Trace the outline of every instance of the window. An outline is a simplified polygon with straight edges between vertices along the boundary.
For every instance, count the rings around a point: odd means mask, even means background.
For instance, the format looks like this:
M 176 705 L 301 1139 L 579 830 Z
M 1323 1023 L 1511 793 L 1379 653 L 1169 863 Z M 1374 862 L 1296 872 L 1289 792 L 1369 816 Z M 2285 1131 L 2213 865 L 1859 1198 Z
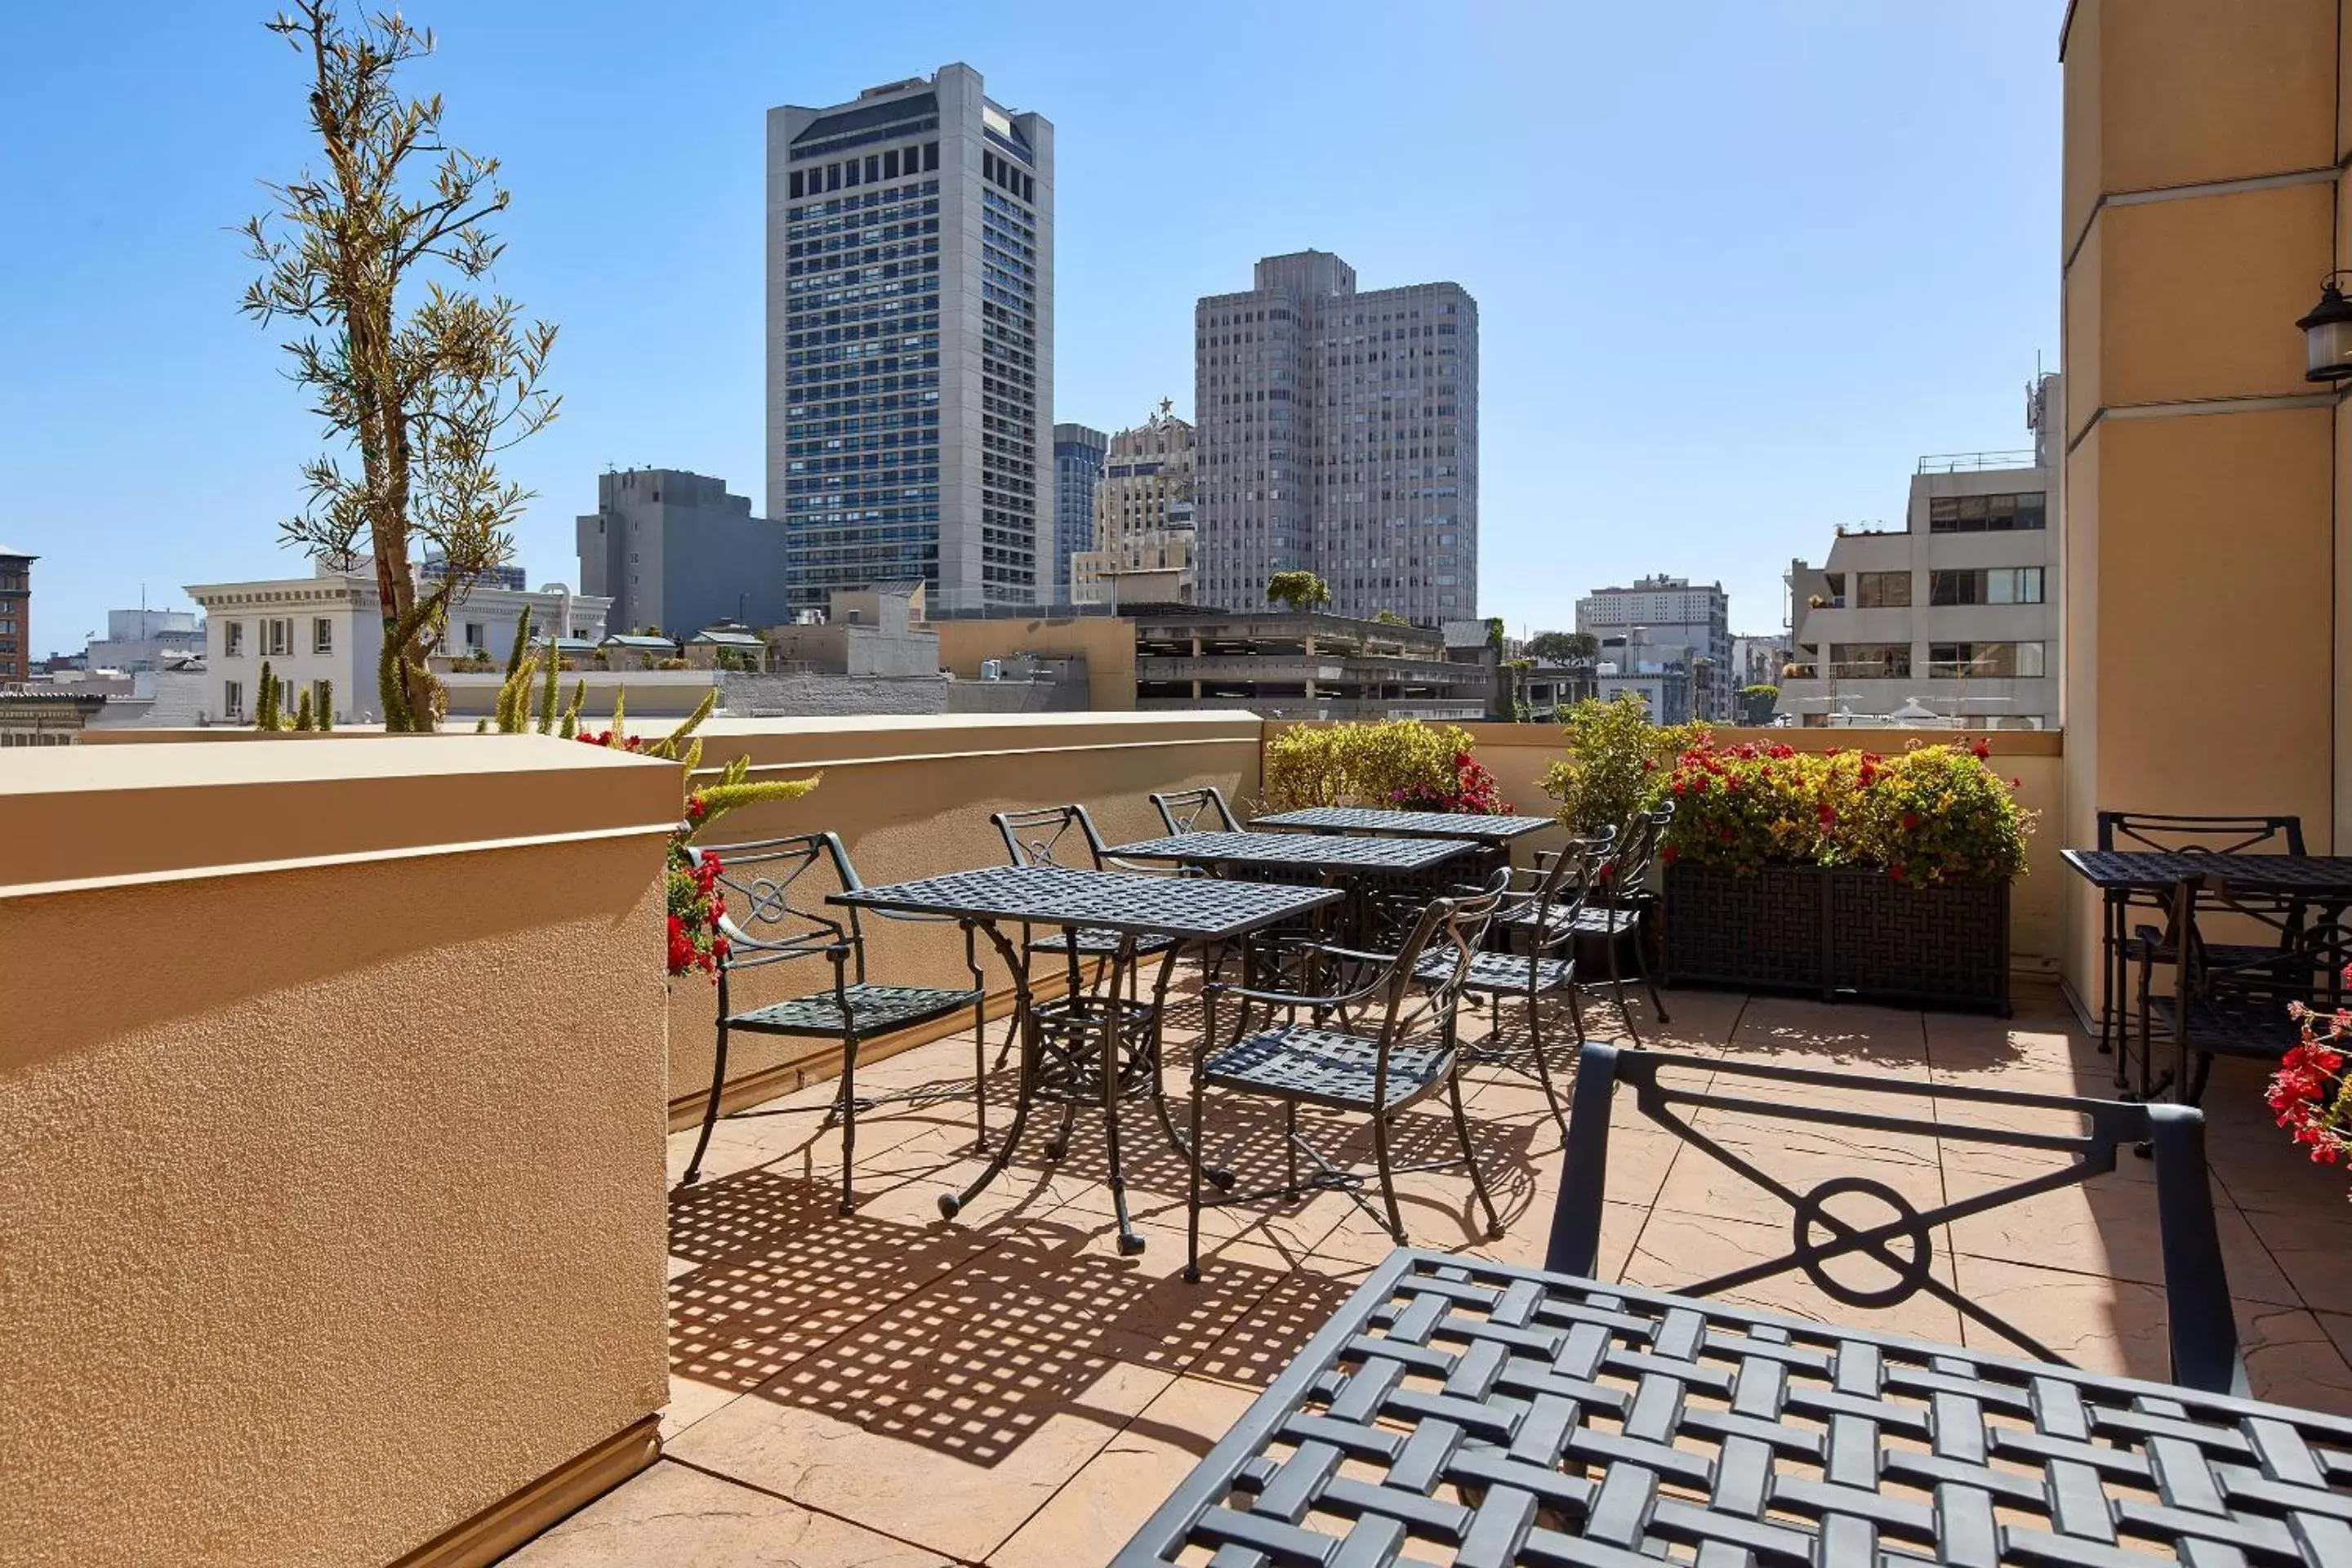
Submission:
M 238 621 L 225 622 L 224 643 L 224 657 L 239 658 L 244 656 L 244 624 Z
M 1831 679 L 1909 679 L 1912 672 L 1911 646 L 1903 643 L 1831 644 Z
M 224 683 L 223 718 L 231 721 L 240 721 L 244 716 L 243 684 L 234 680 Z
M 331 654 L 333 650 L 333 621 L 328 617 L 315 617 L 313 623 L 312 653 L 317 654 Z
M 293 652 L 293 621 L 289 618 L 269 618 L 261 622 L 262 633 L 262 652 L 265 657 L 290 657 Z
M 1855 595 L 1853 604 L 1863 608 L 1908 606 L 1911 603 L 1911 574 L 1906 571 L 1890 572 L 1860 572 L 1855 574 Z
M 2039 604 L 2043 602 L 2042 567 L 2017 567 L 1931 572 L 1931 604 L 1938 605 L 1993 604 Z
M 487 649 L 484 623 L 465 623 L 465 646 L 469 652 L 481 652 Z
M 2040 492 L 1931 498 L 1928 507 L 1931 533 L 2000 531 L 2044 529 L 2046 496 Z
M 2024 642 L 1937 643 L 1929 645 L 1929 677 L 1936 679 L 2033 679 L 2046 675 L 2044 643 Z

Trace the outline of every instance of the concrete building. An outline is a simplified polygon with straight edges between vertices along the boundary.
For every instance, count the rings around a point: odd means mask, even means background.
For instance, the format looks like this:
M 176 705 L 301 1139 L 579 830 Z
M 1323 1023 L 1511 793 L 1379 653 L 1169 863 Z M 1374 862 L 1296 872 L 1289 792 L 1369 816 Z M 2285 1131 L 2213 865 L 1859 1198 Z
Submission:
M 0 682 L 21 682 L 29 677 L 31 660 L 30 605 L 30 567 L 38 557 L 0 545 Z
M 1074 554 L 1069 600 L 1079 605 L 1192 603 L 1195 595 L 1195 432 L 1193 425 L 1174 416 L 1166 399 L 1143 425 L 1117 433 L 1110 440 L 1096 499 L 1091 547 Z
M 528 585 L 526 573 L 520 564 L 509 563 L 489 568 L 476 580 L 481 585 L 524 592 Z M 448 563 L 445 554 L 429 551 L 416 569 L 416 578 L 421 583 L 436 583 L 446 579 L 448 573 Z
M 1071 602 L 1071 556 L 1093 546 L 1096 496 L 1110 439 L 1106 433 L 1076 423 L 1057 423 L 1054 427 L 1055 478 L 1054 590 L 1047 600 L 1057 605 Z
M 1690 679 L 1689 716 L 1711 721 L 1730 721 L 1737 714 L 1734 694 L 1739 683 L 1728 626 L 1728 598 L 1719 583 L 1694 586 L 1687 578 L 1661 575 L 1636 580 L 1630 587 L 1597 587 L 1576 603 L 1576 629 L 1600 639 L 1603 664 L 1615 663 L 1622 677 L 1654 677 L 1669 664 L 1680 664 Z M 1654 704 L 1653 714 L 1663 714 L 1664 708 Z
M 956 63 L 933 74 L 871 88 L 846 104 L 772 109 L 768 121 L 768 506 L 786 528 L 790 608 L 823 609 L 833 589 L 920 577 L 941 609 L 1024 605 L 1053 596 L 1055 496 L 1046 460 L 1052 438 L 1054 142 L 1052 124 L 1038 114 L 1009 112 L 986 98 L 979 72 Z
M 677 469 L 625 469 L 598 476 L 598 511 L 576 519 L 582 593 L 611 599 L 610 625 L 619 630 L 654 626 L 680 637 L 723 620 L 766 626 L 790 618 L 786 591 L 785 531 L 781 524 L 751 515 L 750 499 L 727 492 L 725 480 Z
M 1481 664 L 1449 661 L 1443 634 L 1432 629 L 1319 614 L 1175 610 L 1138 614 L 1136 686 L 1138 709 L 1241 707 L 1272 719 L 1416 718 L 1475 721 L 1487 718 L 1494 688 L 1493 671 Z
M 1793 659 L 1793 650 L 1786 630 L 1770 634 L 1736 635 L 1732 639 L 1732 663 L 1737 684 L 1740 687 L 1759 685 L 1780 685 L 1785 667 Z
M 299 690 L 310 689 L 315 703 L 328 702 L 338 723 L 374 721 L 381 714 L 377 670 L 383 646 L 382 620 L 373 572 L 346 572 L 321 562 L 310 577 L 188 585 L 184 591 L 207 612 L 205 699 L 198 721 L 209 723 L 251 722 L 264 662 L 289 693 L 284 705 L 290 713 Z M 557 584 L 534 592 L 480 586 L 451 605 L 441 653 L 452 658 L 476 652 L 502 666 L 512 647 L 521 609 L 531 606 L 534 638 L 552 636 L 594 641 L 603 637 L 609 601 Z
M 193 611 L 141 608 L 109 610 L 107 636 L 89 642 L 84 658 L 86 668 L 120 669 L 128 672 L 157 669 L 205 653 L 205 629 L 202 617 Z
M 781 671 L 899 679 L 937 679 L 941 669 L 939 632 L 919 623 L 924 588 L 919 582 L 835 592 L 826 621 L 775 626 L 763 633 L 772 668 Z
M 2028 411 L 2037 443 L 2034 451 L 1923 458 L 1911 479 L 1905 530 L 1842 531 L 1819 569 L 1799 560 L 1790 565 L 1791 645 L 1800 677 L 1780 681 L 1780 710 L 1805 726 L 1884 721 L 1974 728 L 2055 729 L 2061 710 L 2063 519 L 2053 479 L 2063 400 L 2060 377 L 2047 374 L 2032 387 Z
M 1264 603 L 1265 579 L 1279 570 L 1309 569 L 1328 582 L 1336 615 L 1370 618 L 1385 608 L 1425 627 L 1477 616 L 1478 320 L 1476 302 L 1459 285 L 1444 281 L 1359 293 L 1354 270 L 1331 253 L 1309 251 L 1259 260 L 1250 291 L 1202 298 L 1195 307 L 1199 598 L 1209 604 L 1250 607 Z

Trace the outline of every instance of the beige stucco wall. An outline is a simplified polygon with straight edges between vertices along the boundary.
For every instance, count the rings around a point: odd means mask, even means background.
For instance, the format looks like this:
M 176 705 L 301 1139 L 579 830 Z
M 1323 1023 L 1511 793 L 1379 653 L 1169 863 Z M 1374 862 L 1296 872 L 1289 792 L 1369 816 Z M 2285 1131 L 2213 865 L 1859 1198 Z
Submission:
M 2225 814 L 2300 813 L 2313 850 L 2326 853 L 2352 829 L 2352 802 L 2333 760 L 2345 721 L 2347 554 L 2338 524 L 2339 447 L 2352 445 L 2335 395 L 2305 381 L 2297 317 L 2309 308 L 2324 274 L 2346 259 L 2336 158 L 2343 147 L 2339 0 L 2215 6 L 2194 0 L 2077 0 L 2063 37 L 2064 213 L 2060 238 L 2069 422 L 2067 473 L 2065 843 L 2092 843 L 2098 809 Z M 2068 981 L 2085 997 L 2097 996 L 2095 898 L 2070 886 L 2062 941 Z
M 961 679 L 977 679 L 981 661 L 1024 653 L 1044 656 L 1083 656 L 1087 661 L 1090 708 L 1097 712 L 1132 711 L 1135 707 L 1136 651 L 1134 622 L 1112 616 L 1008 617 L 982 620 L 948 620 L 933 624 L 940 636 L 940 664 Z
M 1162 832 L 1147 795 L 1214 784 L 1233 798 L 1257 791 L 1260 721 L 1246 712 L 714 721 L 704 728 L 706 768 L 715 771 L 740 755 L 752 758 L 754 778 L 824 775 L 819 789 L 801 799 L 741 809 L 713 826 L 704 837 L 720 844 L 827 828 L 840 835 L 859 874 L 869 885 L 1005 862 L 1006 851 L 989 814 L 1075 802 L 1086 804 L 1105 837 L 1114 844 Z M 891 984 L 969 984 L 954 926 L 873 921 L 868 922 L 871 978 Z M 671 1074 L 680 1115 L 698 1108 L 709 1080 L 716 999 L 709 982 L 682 978 L 671 992 Z M 773 1069 L 799 1063 L 806 1077 L 835 1071 L 837 1051 L 811 1043 L 737 1035 L 730 1045 L 730 1081 L 772 1080 Z M 742 976 L 734 1005 L 755 1005 L 830 984 L 824 964 L 812 962 L 778 965 Z M 1003 963 L 982 944 L 983 973 L 992 992 L 1010 986 Z M 892 1048 L 886 1041 L 860 1057 L 870 1060 Z
M 676 805 L 675 770 L 547 739 L 446 737 L 249 745 L 89 747 L 0 755 L 0 1341 L 9 1347 L 0 1431 L 0 1563 L 381 1564 L 408 1552 L 658 1411 L 665 1400 L 664 1006 L 659 965 L 659 837 Z

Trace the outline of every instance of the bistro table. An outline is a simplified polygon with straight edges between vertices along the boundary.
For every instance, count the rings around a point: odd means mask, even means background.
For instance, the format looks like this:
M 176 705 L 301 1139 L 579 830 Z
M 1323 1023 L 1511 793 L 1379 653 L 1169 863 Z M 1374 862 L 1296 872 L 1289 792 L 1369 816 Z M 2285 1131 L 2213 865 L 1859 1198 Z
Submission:
M 1441 868 L 1456 858 L 1476 854 L 1479 846 L 1465 837 L 1371 837 L 1252 830 L 1181 833 L 1114 847 L 1106 853 L 1124 860 L 1165 861 L 1208 869 L 1221 877 L 1344 885 L 1350 898 L 1344 920 L 1354 936 L 1366 939 L 1367 896 L 1375 885 L 1436 896 Z
M 1467 815 L 1346 806 L 1315 806 L 1255 817 L 1251 825 L 1253 830 L 1270 828 L 1309 832 L 1381 837 L 1467 839 L 1480 846 L 1482 869 L 1489 871 L 1507 862 L 1512 842 L 1554 826 L 1553 818 L 1538 816 Z
M 2120 1038 L 2125 992 L 2128 983 L 2128 900 L 2135 892 L 2168 896 L 2186 879 L 2199 877 L 2238 891 L 2286 899 L 2305 899 L 2323 907 L 2352 907 L 2352 858 L 2137 850 L 2124 851 L 2067 848 L 2061 852 L 2065 864 L 2101 891 L 2103 952 L 2105 989 L 2100 1021 L 2100 1051 L 2115 1050 Z M 2117 1082 L 2123 1082 L 2123 1058 L 2117 1057 Z
M 1356 1565 L 1448 1562 L 1464 1568 L 1699 1563 L 2352 1563 L 2352 1419 L 1734 1308 L 1703 1300 L 1442 1254 L 1399 1249 L 1377 1268 L 1128 1544 L 1113 1568 L 1159 1568 L 1181 1563 Z
M 835 893 L 830 902 L 884 910 L 951 918 L 985 932 L 1012 973 L 1023 1054 L 1013 1121 L 990 1163 L 961 1194 L 941 1194 L 940 1211 L 950 1219 L 995 1179 L 1014 1156 L 1031 1106 L 1041 1100 L 1069 1106 L 1096 1104 L 1106 1117 L 1106 1165 L 1124 1255 L 1141 1253 L 1146 1244 L 1129 1218 L 1120 1159 L 1118 1107 L 1123 1100 L 1148 1097 L 1170 1142 L 1185 1152 L 1165 1103 L 1153 1021 L 1131 1001 L 1139 941 L 1156 936 L 1174 939 L 1162 962 L 1171 966 L 1181 947 L 1246 942 L 1255 931 L 1318 909 L 1341 896 L 1333 889 L 1079 869 L 1040 864 L 989 868 Z M 1034 995 L 1024 952 L 1000 929 L 1007 925 L 1118 934 L 1091 994 L 1077 995 L 1076 959 L 1071 959 L 1072 1005 L 1050 1029 Z

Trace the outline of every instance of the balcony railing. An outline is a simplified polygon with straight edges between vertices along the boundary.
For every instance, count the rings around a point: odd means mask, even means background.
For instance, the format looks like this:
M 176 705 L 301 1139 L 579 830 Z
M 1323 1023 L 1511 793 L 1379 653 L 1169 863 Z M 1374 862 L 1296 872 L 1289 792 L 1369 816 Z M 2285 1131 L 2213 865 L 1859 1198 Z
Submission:
M 1916 472 L 1923 475 L 1943 474 L 2034 468 L 2037 455 L 2031 449 L 1927 455 L 1919 458 Z

